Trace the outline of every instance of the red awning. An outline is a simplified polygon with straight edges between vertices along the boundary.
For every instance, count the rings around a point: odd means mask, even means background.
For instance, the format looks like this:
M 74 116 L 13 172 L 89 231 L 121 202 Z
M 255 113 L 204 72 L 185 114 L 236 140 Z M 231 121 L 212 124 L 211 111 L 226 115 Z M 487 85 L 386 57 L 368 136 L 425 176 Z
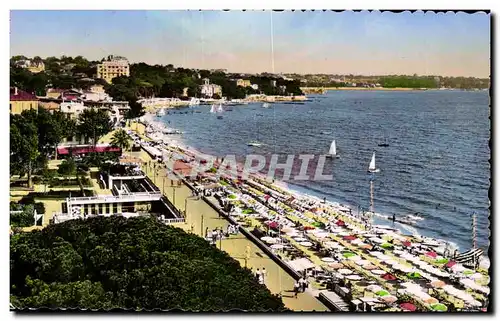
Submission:
M 445 266 L 449 268 L 454 267 L 452 266 L 456 265 L 456 262 L 454 261 L 449 261 Z
M 404 310 L 413 312 L 416 311 L 416 306 L 414 304 L 410 303 L 403 303 L 399 306 Z
M 60 155 L 66 155 L 70 154 L 70 150 L 74 155 L 79 154 L 85 154 L 93 152 L 101 153 L 104 152 L 121 152 L 121 148 L 113 146 L 96 146 L 95 151 L 92 146 L 76 146 L 74 147 L 57 147 L 57 153 Z
M 384 275 L 383 274 L 382 278 L 388 281 L 392 281 L 398 279 L 395 276 L 389 273 L 388 273 Z
M 424 254 L 430 257 L 435 258 L 437 257 L 437 253 L 430 251 L 431 252 L 426 252 L 428 253 Z

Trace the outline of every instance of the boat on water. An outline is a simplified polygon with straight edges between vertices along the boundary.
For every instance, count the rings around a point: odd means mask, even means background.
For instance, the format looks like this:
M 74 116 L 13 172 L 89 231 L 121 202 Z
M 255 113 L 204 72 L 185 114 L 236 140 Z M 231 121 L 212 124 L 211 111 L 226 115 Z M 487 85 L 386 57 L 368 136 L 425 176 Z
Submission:
M 216 110 L 216 113 L 219 113 L 219 115 L 217 115 L 217 119 L 221 119 L 224 117 L 221 115 L 220 114 L 224 112 L 224 110 L 222 106 L 222 104 L 219 104 Z
M 258 142 L 254 141 L 252 141 L 248 143 L 248 146 L 258 147 L 262 146 L 262 144 Z
M 263 103 L 262 108 L 269 108 L 270 106 L 270 104 L 266 102 L 267 103 Z
M 383 143 L 378 144 L 379 147 L 389 147 L 389 144 L 385 142 Z
M 336 148 L 336 144 L 335 140 L 333 140 L 330 146 L 329 152 L 328 153 L 326 157 L 329 158 L 340 158 L 339 154 L 338 156 L 337 153 Z
M 165 115 L 165 110 L 162 108 L 158 110 L 156 114 L 157 117 L 161 117 Z
M 368 172 L 371 173 L 376 173 L 380 172 L 380 169 L 378 168 L 376 168 L 375 157 L 375 152 L 373 152 L 372 158 L 369 165 Z

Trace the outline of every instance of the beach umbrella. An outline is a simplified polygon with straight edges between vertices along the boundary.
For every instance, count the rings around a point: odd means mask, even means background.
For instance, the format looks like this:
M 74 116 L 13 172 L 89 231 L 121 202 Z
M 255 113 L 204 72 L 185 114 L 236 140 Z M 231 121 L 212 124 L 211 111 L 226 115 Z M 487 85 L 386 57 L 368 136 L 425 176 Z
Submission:
M 330 257 L 323 257 L 321 260 L 324 262 L 335 262 L 335 259 Z
M 341 220 L 338 220 L 336 223 L 337 226 L 345 226 L 345 222 Z
M 303 242 L 308 241 L 308 239 L 303 237 L 294 237 L 293 239 L 298 242 Z
M 389 273 L 387 273 L 383 275 L 382 278 L 388 281 L 393 281 L 397 279 L 395 276 Z
M 343 239 L 346 240 L 351 241 L 356 239 L 356 237 L 352 235 L 346 235 L 348 236 L 344 236 Z
M 277 222 L 273 221 L 269 222 L 264 223 L 270 228 L 273 229 L 277 229 L 279 225 Z
M 428 304 L 435 304 L 439 302 L 436 298 L 430 297 L 424 300 L 424 302 L 426 302 Z
M 417 309 L 415 305 L 411 303 L 406 302 L 401 304 L 400 305 L 400 306 L 403 310 L 413 312 L 417 310 L 415 309 Z
M 355 261 L 356 264 L 362 266 L 363 266 L 370 263 L 370 261 L 366 260 L 362 260 L 364 259 Z
M 474 271 L 470 270 L 464 270 L 463 273 L 465 275 L 470 275 L 474 274 Z
M 362 244 L 362 241 L 359 239 L 357 238 L 353 240 L 352 239 L 351 244 L 357 245 Z
M 338 272 L 344 275 L 349 275 L 353 273 L 351 270 L 347 269 L 339 269 Z
M 362 268 L 366 270 L 373 270 L 377 269 L 377 266 L 374 265 L 370 263 L 370 264 L 363 265 Z
M 359 244 L 359 247 L 363 249 L 367 249 L 369 250 L 373 248 L 373 246 L 368 244 Z
M 397 301 L 397 297 L 391 295 L 388 295 L 384 296 L 380 299 L 386 303 L 391 304 Z
M 477 273 L 473 274 L 468 276 L 468 277 L 474 280 L 480 279 L 484 277 L 483 276 L 481 273 Z
M 441 259 L 436 259 L 435 262 L 437 264 L 444 264 L 448 263 L 449 260 L 445 258 L 439 258 Z
M 449 268 L 451 268 L 456 265 L 456 262 L 454 261 L 449 261 L 445 266 Z
M 371 241 L 378 244 L 382 244 L 386 242 L 384 240 L 377 237 L 373 237 L 369 239 Z
M 375 293 L 384 289 L 378 285 L 374 284 L 370 285 L 365 289 L 367 290 Z
M 403 245 L 407 247 L 411 247 L 412 246 L 411 242 L 407 241 L 403 241 L 402 244 Z
M 351 252 L 344 252 L 342 255 L 346 258 L 353 257 L 351 256 L 356 256 L 356 254 Z
M 395 268 L 393 269 L 407 273 L 412 271 L 412 268 L 409 267 L 401 264 L 399 264 L 392 267 Z
M 382 275 L 386 273 L 384 270 L 372 270 L 371 272 L 376 275 Z
M 265 237 L 261 237 L 261 240 L 265 242 L 267 242 L 269 240 L 274 240 L 274 238 L 267 236 L 263 236 Z
M 307 247 L 311 247 L 313 244 L 310 242 L 300 242 L 299 244 L 302 246 Z
M 334 262 L 336 263 L 330 263 L 327 265 L 331 268 L 336 269 L 340 269 L 344 267 L 344 265 L 343 264 L 339 262 Z
M 362 258 L 360 256 L 356 255 L 354 256 L 352 256 L 348 258 L 350 260 L 355 262 L 358 261 L 362 260 Z
M 382 248 L 389 249 L 394 247 L 394 245 L 389 243 L 385 243 L 381 245 Z
M 398 264 L 400 263 L 394 260 L 388 259 L 390 260 L 385 260 L 383 261 L 385 264 L 393 266 Z
M 283 245 L 279 244 L 273 244 L 275 245 L 271 245 L 270 248 L 275 249 L 283 249 L 284 247 Z
M 285 227 L 280 230 L 284 233 L 298 232 L 293 228 L 289 227 Z
M 374 293 L 377 295 L 380 296 L 385 296 L 389 295 L 389 292 L 384 290 L 381 290 Z
M 305 225 L 304 230 L 313 230 L 316 228 L 313 226 L 306 226 Z
M 383 253 L 379 251 L 373 251 L 369 253 L 371 254 L 371 255 L 375 257 L 377 257 L 381 255 L 383 255 Z
M 432 287 L 437 288 L 441 288 L 445 286 L 447 284 L 444 282 L 439 280 L 435 280 L 437 281 L 434 281 L 430 283 Z
M 431 308 L 433 311 L 437 311 L 444 312 L 448 310 L 446 306 L 446 305 L 439 303 L 434 303 L 436 304 L 431 304 Z
M 407 276 L 411 279 L 416 279 L 421 277 L 421 274 L 417 272 L 409 272 L 411 273 L 407 273 Z
M 432 251 L 428 251 L 430 252 L 426 252 L 425 255 L 430 257 L 435 258 L 437 257 L 437 253 Z
M 353 280 L 361 280 L 362 278 L 361 276 L 357 275 L 348 275 L 347 274 L 346 279 Z

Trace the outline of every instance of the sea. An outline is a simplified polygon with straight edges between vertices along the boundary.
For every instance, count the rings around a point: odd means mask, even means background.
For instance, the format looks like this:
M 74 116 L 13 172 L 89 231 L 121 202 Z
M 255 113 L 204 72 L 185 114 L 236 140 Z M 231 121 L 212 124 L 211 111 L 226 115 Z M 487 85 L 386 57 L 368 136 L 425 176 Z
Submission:
M 264 109 L 261 103 L 227 107 L 220 120 L 210 112 L 210 106 L 199 106 L 171 111 L 159 119 L 168 127 L 180 130 L 184 133 L 175 139 L 201 152 L 216 156 L 259 154 L 267 155 L 274 154 L 289 155 L 312 154 L 317 156 L 327 154 L 332 140 L 336 141 L 338 158 L 325 161 L 324 173 L 334 176 L 331 180 L 285 181 L 289 188 L 304 193 L 351 206 L 354 212 L 370 209 L 370 180 L 373 180 L 373 208 L 376 213 L 402 218 L 407 215 L 418 213 L 425 219 L 413 227 L 422 235 L 444 239 L 455 243 L 461 251 L 471 249 L 473 240 L 472 213 L 476 213 L 477 229 L 477 245 L 486 251 L 489 246 L 489 223 L 490 207 L 489 192 L 491 175 L 489 142 L 491 129 L 489 92 L 483 91 L 453 91 L 449 90 L 421 91 L 343 91 L 339 90 L 320 95 L 310 95 L 305 103 L 275 103 Z M 373 153 L 376 152 L 376 166 L 381 170 L 373 176 L 366 173 Z M 248 146 L 249 141 L 258 141 L 262 147 Z M 378 146 L 387 142 L 387 147 Z

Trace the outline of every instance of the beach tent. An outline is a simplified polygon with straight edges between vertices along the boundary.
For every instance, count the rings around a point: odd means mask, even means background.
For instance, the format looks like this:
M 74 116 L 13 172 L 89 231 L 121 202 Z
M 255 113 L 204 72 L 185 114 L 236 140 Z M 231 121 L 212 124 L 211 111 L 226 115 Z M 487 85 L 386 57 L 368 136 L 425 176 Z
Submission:
M 414 304 L 406 302 L 407 303 L 404 303 L 400 304 L 400 306 L 403 310 L 412 312 L 416 311 L 417 308 L 416 307 Z
M 299 272 L 311 269 L 315 267 L 315 266 L 309 259 L 305 258 L 300 258 L 286 263 L 294 270 L 298 272 Z

